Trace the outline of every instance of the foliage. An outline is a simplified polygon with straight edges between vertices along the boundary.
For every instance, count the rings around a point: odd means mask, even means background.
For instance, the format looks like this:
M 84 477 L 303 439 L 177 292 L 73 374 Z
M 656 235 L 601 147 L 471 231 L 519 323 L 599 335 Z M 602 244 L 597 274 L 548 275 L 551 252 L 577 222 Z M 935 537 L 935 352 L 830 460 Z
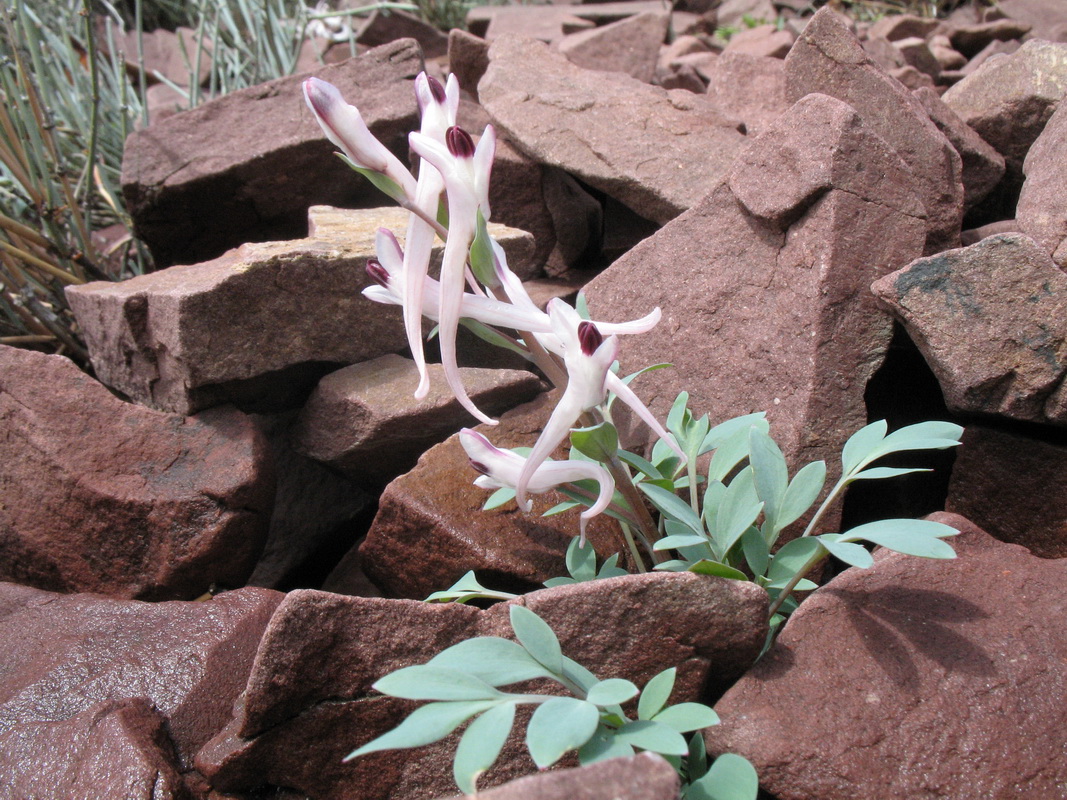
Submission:
M 718 723 L 716 712 L 702 704 L 689 702 L 667 705 L 676 680 L 674 667 L 655 675 L 641 691 L 630 681 L 618 678 L 601 680 L 562 652 L 558 639 L 548 624 L 527 607 L 512 605 L 510 619 L 517 641 L 496 637 L 478 637 L 447 648 L 425 664 L 407 667 L 385 675 L 373 687 L 386 696 L 429 702 L 415 710 L 399 726 L 354 750 L 345 760 L 382 750 L 423 746 L 442 739 L 469 721 L 456 749 L 453 770 L 456 783 L 464 793 L 475 794 L 479 777 L 494 764 L 513 728 L 519 705 L 536 705 L 527 727 L 524 741 L 538 768 L 552 767 L 566 753 L 576 749 L 581 765 L 649 750 L 661 754 L 693 779 L 687 797 L 703 800 L 717 797 L 755 800 L 758 788 L 754 768 L 739 756 L 722 757 L 708 769 L 702 739 L 697 735 L 691 743 L 684 735 Z M 560 685 L 570 696 L 501 691 L 500 687 L 543 678 Z M 731 782 L 732 794 L 715 794 L 715 785 Z M 636 699 L 636 719 L 628 715 L 622 706 Z

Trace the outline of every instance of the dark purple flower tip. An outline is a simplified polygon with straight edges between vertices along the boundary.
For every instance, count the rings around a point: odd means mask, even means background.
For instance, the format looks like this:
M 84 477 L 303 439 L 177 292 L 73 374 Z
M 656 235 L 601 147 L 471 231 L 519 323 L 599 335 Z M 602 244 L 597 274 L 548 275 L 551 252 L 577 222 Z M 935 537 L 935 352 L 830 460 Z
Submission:
M 458 126 L 452 126 L 447 129 L 445 137 L 447 146 L 451 154 L 458 158 L 473 158 L 475 152 L 475 148 L 473 140 L 467 132 Z
M 591 357 L 604 341 L 603 337 L 593 322 L 585 321 L 581 321 L 578 327 L 578 337 L 583 354 Z
M 489 475 L 489 468 L 485 465 L 470 458 L 470 465 L 478 472 L 484 475 Z
M 446 93 L 444 87 L 439 80 L 431 76 L 427 76 L 427 82 L 435 101 L 439 104 L 444 104 L 446 100 Z
M 378 260 L 374 259 L 369 259 L 366 264 L 366 270 L 368 274 L 373 280 L 384 288 L 388 288 L 390 277 L 388 272 Z

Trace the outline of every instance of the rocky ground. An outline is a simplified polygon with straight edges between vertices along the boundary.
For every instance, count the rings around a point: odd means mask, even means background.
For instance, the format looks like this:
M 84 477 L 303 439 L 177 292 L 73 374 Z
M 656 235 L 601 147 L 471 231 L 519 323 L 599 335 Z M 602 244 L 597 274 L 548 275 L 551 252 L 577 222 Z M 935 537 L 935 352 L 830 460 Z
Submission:
M 1067 605 L 1067 273 L 1067 8 L 1055 0 L 1000 0 L 995 8 L 965 5 L 944 21 L 897 15 L 864 24 L 790 0 L 724 0 L 717 9 L 668 12 L 657 2 L 479 8 L 448 38 L 402 15 L 374 17 L 357 56 L 315 70 L 358 105 L 371 130 L 403 158 L 418 114 L 411 82 L 419 71 L 456 72 L 466 90 L 459 123 L 476 134 L 491 121 L 501 136 L 492 191 L 494 233 L 535 298 L 571 297 L 583 286 L 595 318 L 630 319 L 662 307 L 658 332 L 626 341 L 623 372 L 665 361 L 675 366 L 641 378 L 642 395 L 661 417 L 682 388 L 713 421 L 764 410 L 791 466 L 825 457 L 833 473 L 844 439 L 869 420 L 952 419 L 966 426 L 962 447 L 887 490 L 850 493 L 845 521 L 929 514 L 962 530 L 953 562 L 878 553 L 870 570 L 847 569 L 812 595 L 757 664 L 766 629 L 766 594 L 753 584 L 679 573 L 629 576 L 538 591 L 562 566 L 578 515 L 522 516 L 511 507 L 487 513 L 454 432 L 471 421 L 442 388 L 417 404 L 399 311 L 363 300 L 375 229 L 404 225 L 369 184 L 340 166 L 300 97 L 301 75 L 261 85 L 161 119 L 128 140 L 122 187 L 141 235 L 166 269 L 120 283 L 95 283 L 68 290 L 97 377 L 61 357 L 0 347 L 0 702 L 0 798 L 431 800 L 452 795 L 451 739 L 420 750 L 380 752 L 342 765 L 343 755 L 398 723 L 413 704 L 373 694 L 373 681 L 472 635 L 509 635 L 506 603 L 485 609 L 418 602 L 474 569 L 485 584 L 515 593 L 554 627 L 566 653 L 599 674 L 642 682 L 671 665 L 680 672 L 673 700 L 714 701 L 723 722 L 706 733 L 710 753 L 739 752 L 755 764 L 767 798 L 1067 798 Z M 484 798 L 675 798 L 678 778 L 657 756 L 530 776 L 536 770 L 517 737 L 484 780 Z M 551 407 L 541 378 L 471 338 L 462 355 L 474 401 L 501 420 L 492 437 L 499 446 L 530 445 Z M 589 534 L 602 555 L 617 547 L 613 521 L 599 517 Z

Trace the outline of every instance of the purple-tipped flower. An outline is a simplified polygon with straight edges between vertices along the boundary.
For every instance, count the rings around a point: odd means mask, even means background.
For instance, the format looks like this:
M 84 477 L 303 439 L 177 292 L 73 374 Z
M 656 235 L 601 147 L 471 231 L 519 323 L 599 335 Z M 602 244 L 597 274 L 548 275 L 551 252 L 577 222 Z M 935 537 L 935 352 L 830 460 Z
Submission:
M 447 129 L 445 139 L 449 151 L 454 158 L 472 159 L 475 153 L 475 146 L 472 137 L 465 130 L 458 126 L 453 126 Z
M 600 488 L 596 502 L 582 513 L 580 519 L 581 542 L 584 546 L 587 521 L 607 509 L 613 496 L 615 486 L 613 478 L 605 468 L 593 462 L 573 460 L 563 461 L 543 461 L 532 470 L 526 484 L 526 491 L 535 494 L 544 493 L 562 484 L 587 479 L 597 480 Z M 520 478 L 530 464 L 527 459 L 511 451 L 496 448 L 482 434 L 467 428 L 460 431 L 460 441 L 470 460 L 472 467 L 482 474 L 474 483 L 483 488 L 517 487 Z
M 591 357 L 603 342 L 603 337 L 594 323 L 587 321 L 581 321 L 578 326 L 578 338 L 583 354 Z
M 369 259 L 366 264 L 366 270 L 369 276 L 380 286 L 387 289 L 389 288 L 390 277 L 389 273 L 378 259 Z
M 313 77 L 303 81 L 303 90 L 306 102 L 328 139 L 336 146 L 340 148 L 351 163 L 357 167 L 383 174 L 395 183 L 406 197 L 414 198 L 416 183 L 411 174 L 393 154 L 370 133 L 357 108 L 345 102 L 339 90 L 328 82 Z

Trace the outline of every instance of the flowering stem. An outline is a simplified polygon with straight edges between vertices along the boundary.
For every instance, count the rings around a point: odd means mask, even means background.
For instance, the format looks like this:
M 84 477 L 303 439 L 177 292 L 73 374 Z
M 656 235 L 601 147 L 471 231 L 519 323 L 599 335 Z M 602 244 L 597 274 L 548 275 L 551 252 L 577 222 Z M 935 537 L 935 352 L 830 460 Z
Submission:
M 428 224 L 442 240 L 447 239 L 448 233 L 448 229 L 444 226 L 436 219 L 421 209 L 412 201 L 405 197 L 398 200 L 399 205 L 405 210 L 417 216 Z
M 561 367 L 556 358 L 548 352 L 531 332 L 519 330 L 520 335 L 530 354 L 533 361 L 542 371 L 553 385 L 560 390 L 564 389 L 569 381 L 566 371 Z

